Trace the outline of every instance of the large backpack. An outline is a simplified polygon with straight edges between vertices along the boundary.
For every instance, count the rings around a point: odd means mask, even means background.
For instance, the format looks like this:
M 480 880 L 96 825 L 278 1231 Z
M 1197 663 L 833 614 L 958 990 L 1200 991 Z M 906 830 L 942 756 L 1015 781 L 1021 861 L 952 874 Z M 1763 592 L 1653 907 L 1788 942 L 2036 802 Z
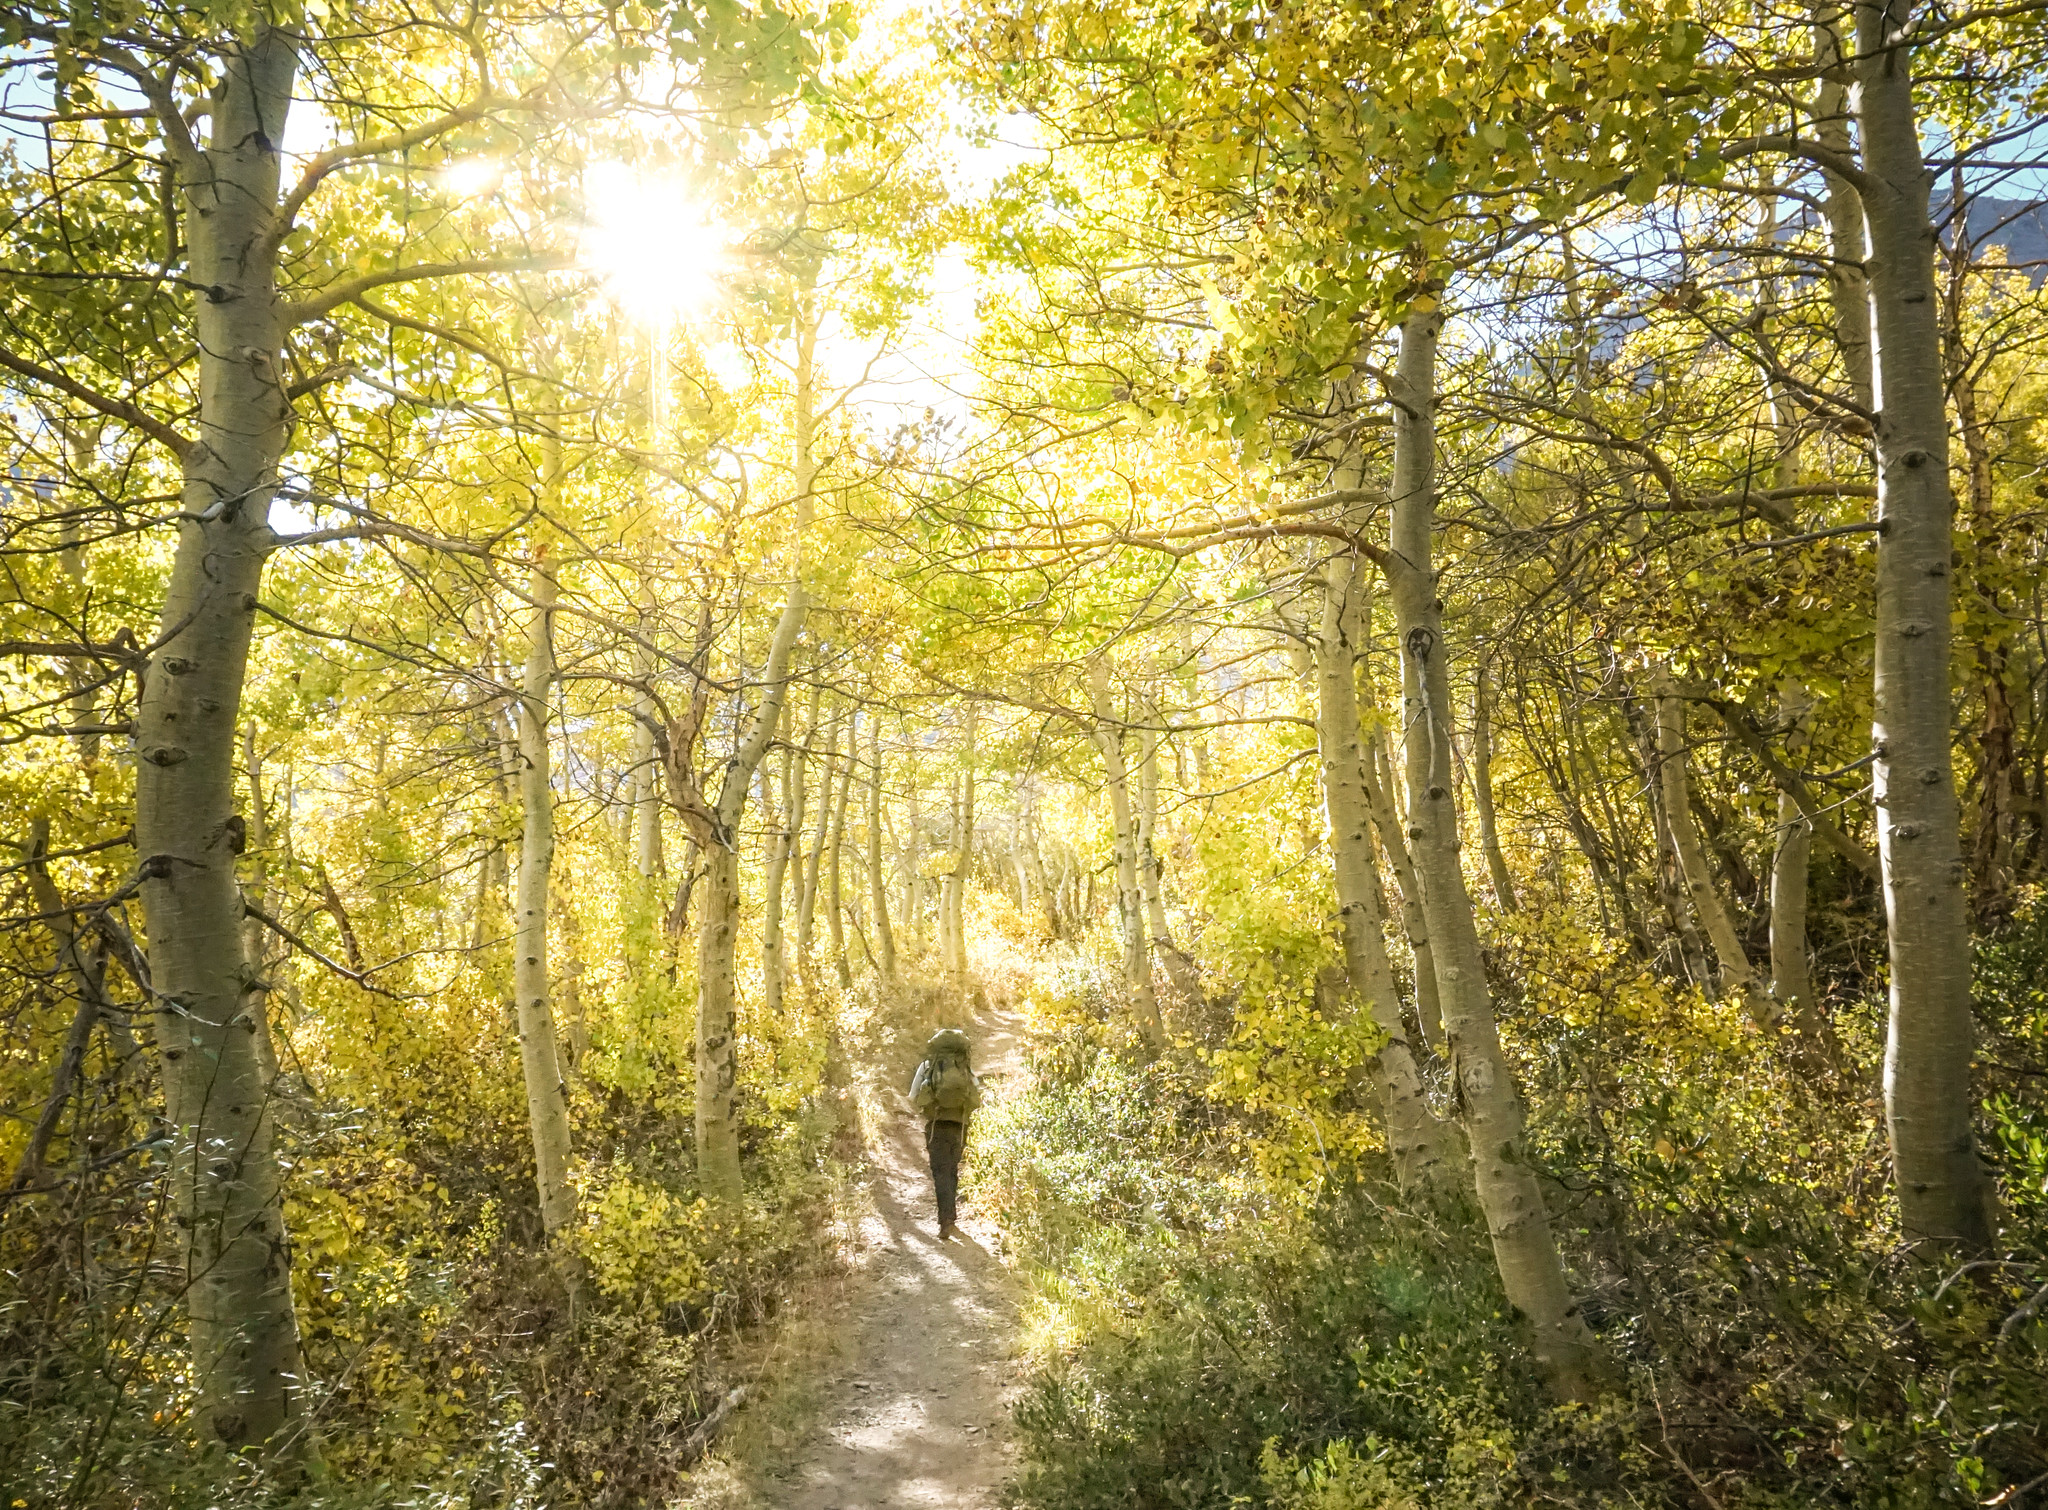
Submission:
M 917 1110 L 929 1120 L 963 1122 L 980 1103 L 981 1093 L 969 1062 L 969 1044 L 966 1035 L 956 1028 L 937 1032 L 928 1043 L 920 1084 L 914 1102 Z

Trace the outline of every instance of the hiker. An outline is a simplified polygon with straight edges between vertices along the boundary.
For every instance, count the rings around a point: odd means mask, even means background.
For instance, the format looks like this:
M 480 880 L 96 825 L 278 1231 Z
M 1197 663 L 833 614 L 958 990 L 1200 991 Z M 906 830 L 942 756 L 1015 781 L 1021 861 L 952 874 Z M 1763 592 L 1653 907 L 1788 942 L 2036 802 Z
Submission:
M 969 1062 L 969 1039 L 960 1029 L 943 1029 L 933 1035 L 913 1078 L 909 1092 L 912 1105 L 925 1120 L 925 1139 L 938 1207 L 940 1240 L 949 1240 L 959 1235 L 955 1223 L 959 1164 L 964 1151 L 967 1125 L 972 1112 L 980 1103 L 981 1092 Z

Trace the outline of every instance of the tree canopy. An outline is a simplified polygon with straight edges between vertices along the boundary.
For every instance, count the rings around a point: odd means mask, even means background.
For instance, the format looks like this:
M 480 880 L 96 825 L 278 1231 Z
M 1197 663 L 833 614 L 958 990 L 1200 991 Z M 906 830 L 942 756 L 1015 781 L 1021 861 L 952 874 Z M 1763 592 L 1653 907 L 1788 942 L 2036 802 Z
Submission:
M 1286 0 L 511 6 L 22 2 L 0 14 L 0 847 L 0 1481 L 12 1506 L 696 1504 L 687 1474 L 840 1250 L 858 1173 L 906 1052 L 934 1026 L 994 1014 L 1030 1024 L 1029 1073 L 980 1122 L 968 1178 L 1034 1296 L 1015 1501 L 1028 1506 L 2015 1505 L 2048 1492 L 2048 628 L 2048 17 L 2042 5 Z

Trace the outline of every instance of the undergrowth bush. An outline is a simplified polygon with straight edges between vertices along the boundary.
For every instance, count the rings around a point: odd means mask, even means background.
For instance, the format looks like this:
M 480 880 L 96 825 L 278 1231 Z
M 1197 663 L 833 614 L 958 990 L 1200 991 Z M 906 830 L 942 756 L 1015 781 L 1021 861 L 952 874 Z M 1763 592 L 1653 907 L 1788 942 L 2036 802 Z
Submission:
M 294 1112 L 279 1128 L 294 1180 L 289 1195 L 299 1313 L 318 1463 L 236 1461 L 191 1441 L 176 1246 L 159 1213 L 157 1164 L 73 1186 L 64 1206 L 17 1206 L 0 1235 L 0 1506 L 196 1510 L 273 1506 L 307 1510 L 656 1506 L 677 1492 L 685 1440 L 744 1369 L 743 1350 L 803 1274 L 836 1260 L 831 1226 L 845 1172 L 832 1156 L 835 1121 L 815 1095 L 748 1128 L 748 1203 L 736 1221 L 698 1198 L 687 1126 L 619 1098 L 579 1095 L 580 1142 L 609 1154 L 583 1160 L 580 1223 L 562 1256 L 540 1248 L 523 1108 L 461 1122 L 446 1107 L 503 1108 L 492 1077 L 465 1080 L 454 1060 L 435 1081 L 451 1101 Z
M 2022 1305 L 2048 1277 L 2043 1099 L 2048 912 L 2037 901 L 1979 950 L 1979 1007 L 1986 1033 L 1985 1142 L 2006 1190 L 2006 1250 L 1993 1261 L 1937 1266 L 1907 1254 L 1895 1230 L 1875 1076 L 1876 1008 L 1846 1004 L 1837 1011 L 1838 1062 L 1828 1068 L 1554 919 L 1520 922 L 1499 955 L 1504 1033 L 1532 1102 L 1531 1141 L 1551 1189 L 1555 1227 L 1589 1317 L 1616 1361 L 1613 1391 L 1598 1409 L 1551 1407 L 1500 1289 L 1482 1224 L 1470 1208 L 1409 1212 L 1381 1155 L 1317 1149 L 1305 1180 L 1243 1150 L 1286 1134 L 1287 1120 L 1230 1098 L 1184 1057 L 1144 1064 L 1079 1001 L 1049 1003 L 1061 1040 L 1034 1060 L 1034 1082 L 979 1130 L 977 1194 L 1001 1213 L 1033 1276 L 1031 1385 L 1016 1415 L 1026 1454 L 1014 1499 L 1031 1510 L 1270 1505 L 1290 1510 L 1448 1510 L 1541 1503 L 1577 1506 L 1868 1507 L 2009 1505 L 2048 1469 L 2048 1322 Z

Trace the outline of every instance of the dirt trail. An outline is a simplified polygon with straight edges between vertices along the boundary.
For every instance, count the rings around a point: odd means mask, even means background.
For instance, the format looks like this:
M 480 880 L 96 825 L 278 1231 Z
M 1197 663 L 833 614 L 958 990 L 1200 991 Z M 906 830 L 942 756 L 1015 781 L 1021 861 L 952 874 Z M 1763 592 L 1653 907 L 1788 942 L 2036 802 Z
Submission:
M 860 1236 L 867 1258 L 853 1302 L 856 1331 L 846 1364 L 825 1400 L 819 1429 L 792 1451 L 777 1502 L 790 1510 L 994 1510 L 1012 1462 L 1007 1420 L 1018 1366 L 1013 1354 L 1014 1295 L 1009 1275 L 995 1254 L 997 1232 L 981 1215 L 963 1203 L 960 1240 L 940 1243 L 920 1124 L 909 1110 L 900 1083 L 875 1086 L 884 1115 L 872 1151 L 874 1209 Z M 1013 1082 L 1019 1059 L 1019 1022 L 996 1016 L 976 1026 L 976 1067 L 995 1099 Z

